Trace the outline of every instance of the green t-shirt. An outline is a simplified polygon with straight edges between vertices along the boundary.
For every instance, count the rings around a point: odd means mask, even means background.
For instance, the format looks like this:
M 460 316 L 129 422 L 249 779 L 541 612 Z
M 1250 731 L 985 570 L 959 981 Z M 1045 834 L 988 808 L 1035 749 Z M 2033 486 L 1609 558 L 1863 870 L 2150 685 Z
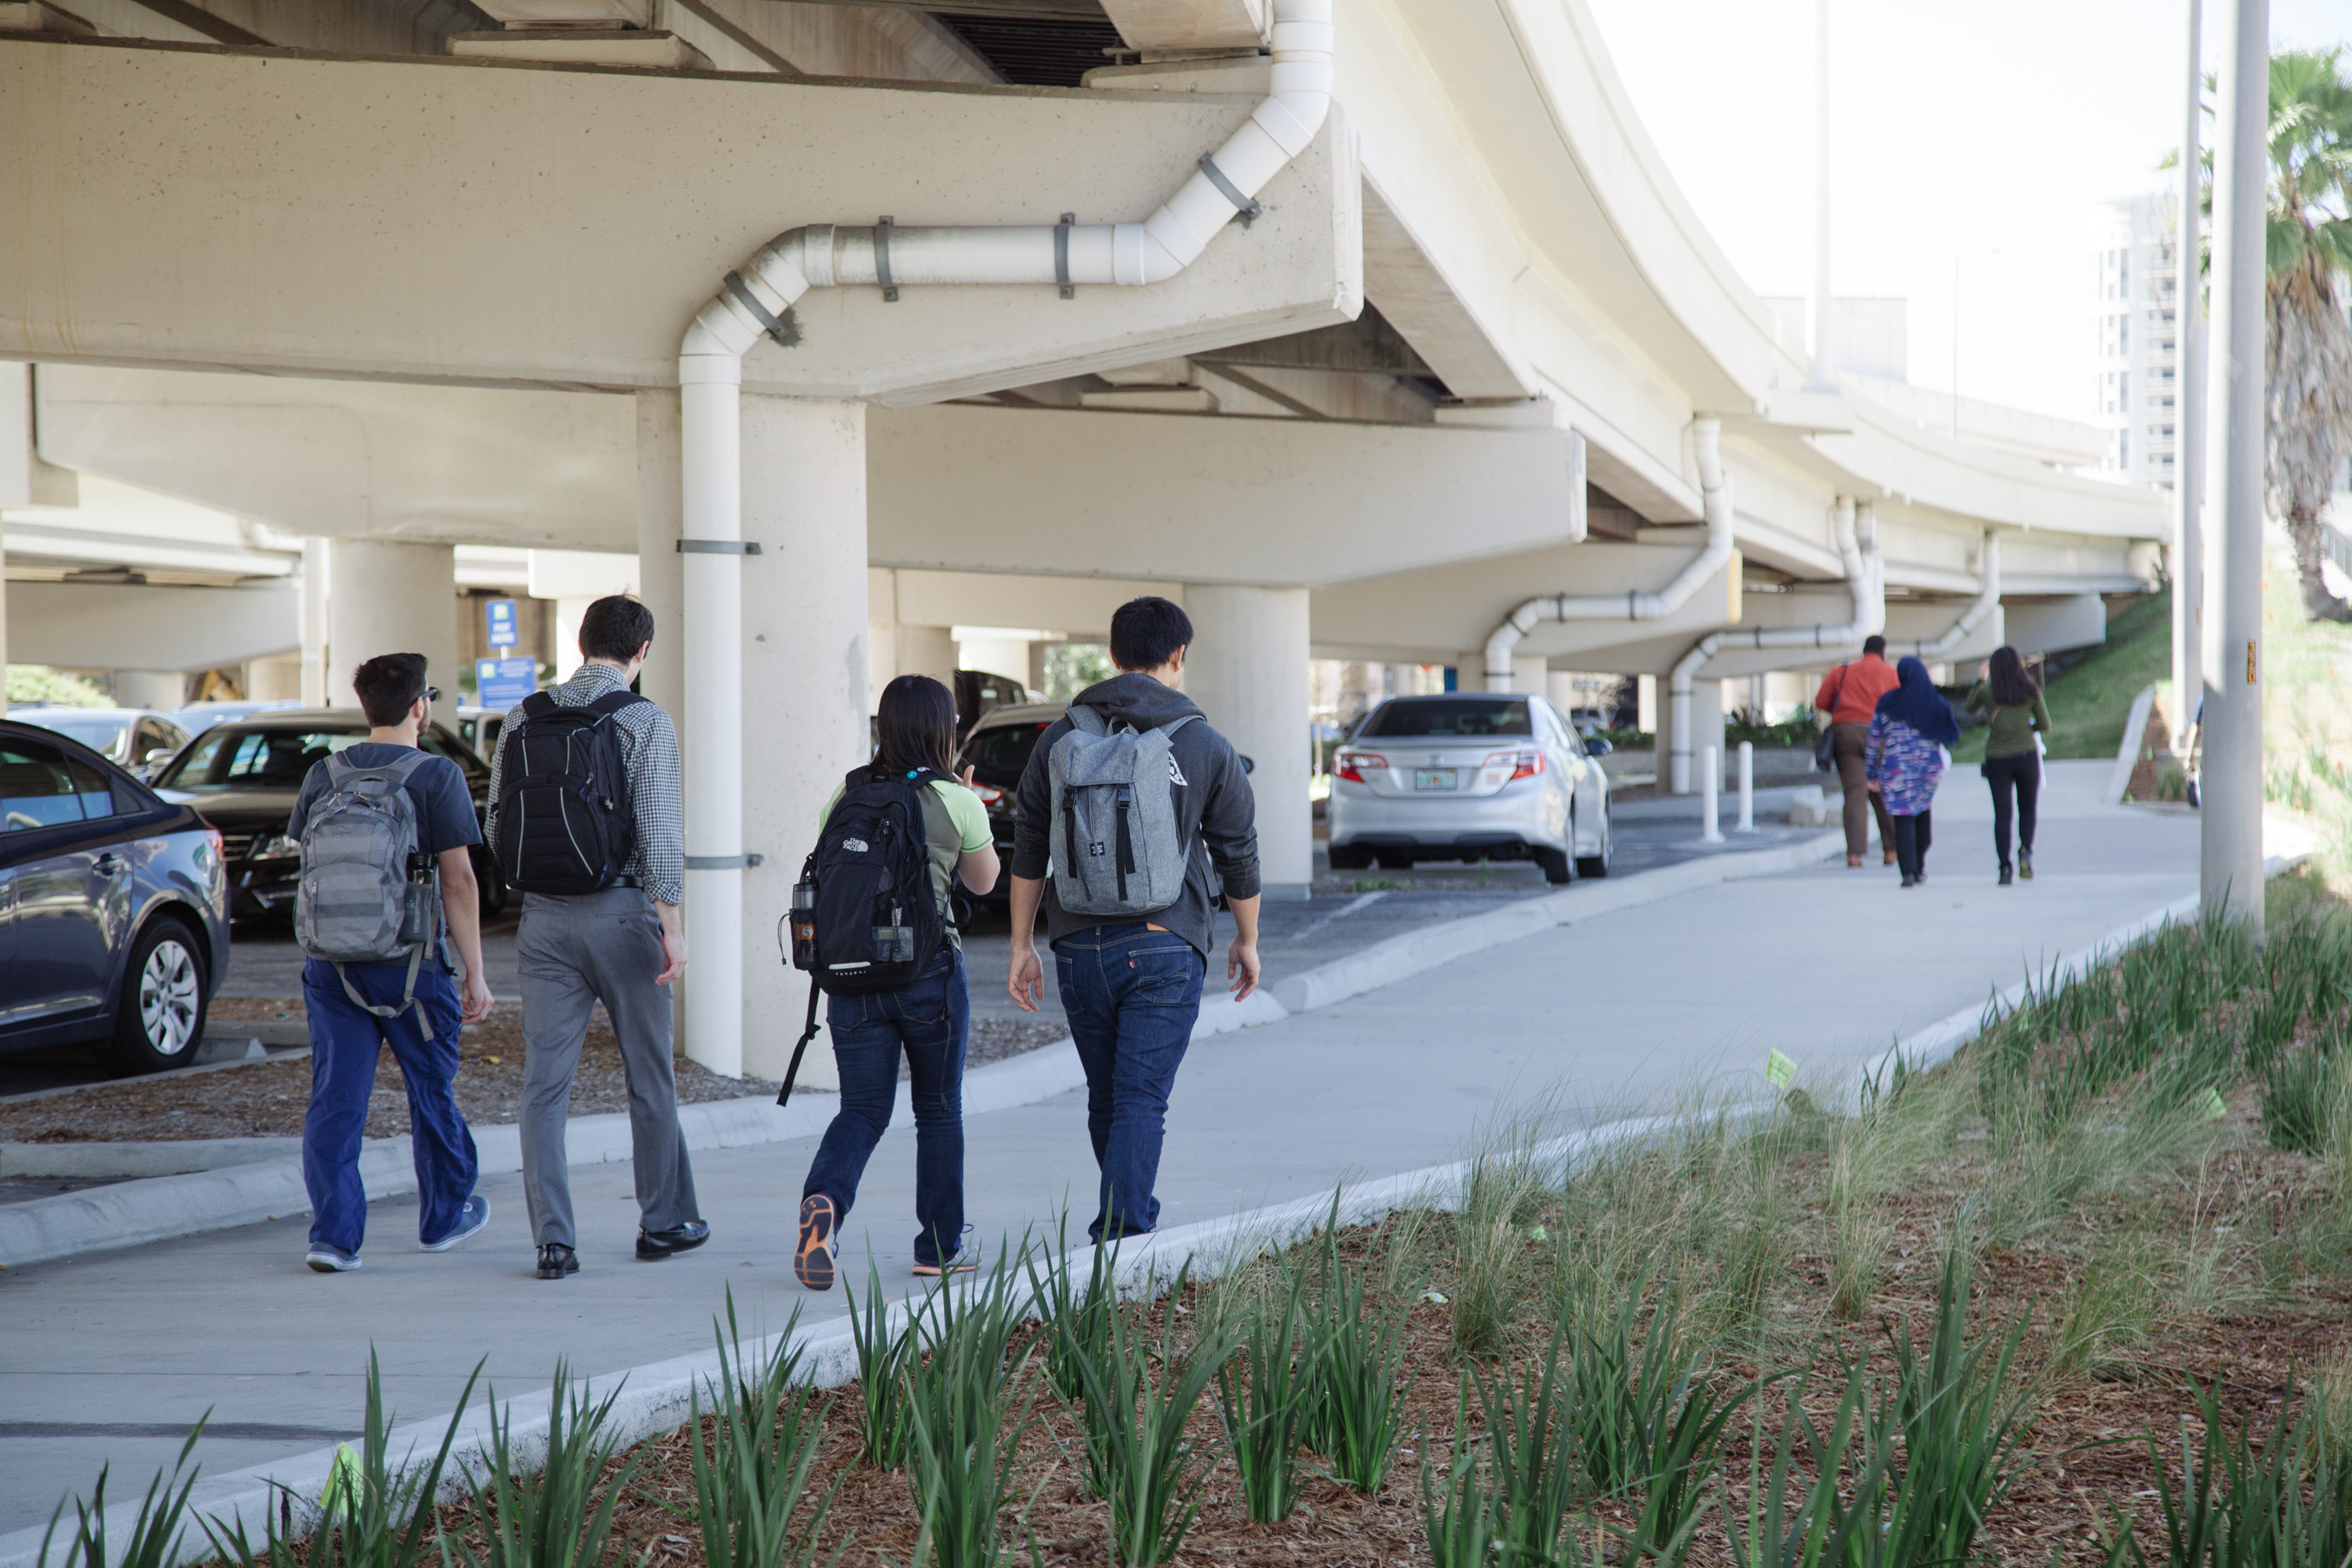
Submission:
M 930 790 L 921 797 L 934 897 L 942 921 L 947 922 L 950 911 L 949 897 L 958 862 L 963 854 L 992 847 L 993 839 L 984 807 L 972 791 L 952 779 L 933 778 Z M 820 831 L 845 791 L 845 785 L 837 785 L 819 814 Z M 960 935 L 951 922 L 948 924 L 949 939 L 961 950 Z
M 2042 694 L 2037 690 L 2030 705 L 2001 705 L 1993 700 L 1989 680 L 1979 680 L 1968 694 L 1964 702 L 1969 710 L 1987 716 L 1990 731 L 1984 755 L 1988 761 L 2035 752 L 2035 731 L 2047 735 L 2053 724 Z

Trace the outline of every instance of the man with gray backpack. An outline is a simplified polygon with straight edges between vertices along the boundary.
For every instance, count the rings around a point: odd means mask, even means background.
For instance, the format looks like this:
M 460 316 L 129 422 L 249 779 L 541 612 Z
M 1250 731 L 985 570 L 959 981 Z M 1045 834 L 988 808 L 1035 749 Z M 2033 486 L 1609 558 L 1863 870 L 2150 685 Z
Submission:
M 419 1246 L 443 1251 L 479 1232 L 488 1220 L 489 1202 L 476 1193 L 477 1149 L 453 1096 L 461 1023 L 485 1018 L 492 1006 L 479 942 L 478 890 L 468 850 L 482 841 L 465 776 L 453 761 L 417 749 L 434 699 L 423 655 L 401 652 L 368 659 L 352 680 L 371 728 L 369 736 L 315 763 L 304 779 L 286 830 L 302 847 L 295 916 L 312 1053 L 312 1086 L 303 1131 L 303 1172 L 313 1211 L 307 1265 L 320 1273 L 358 1269 L 367 1205 L 357 1164 L 382 1045 L 391 1046 L 405 1084 L 419 1199 Z M 462 1004 L 446 962 L 444 917 L 464 968 Z
M 1197 1016 L 1214 929 L 1213 870 L 1237 930 L 1225 955 L 1233 996 L 1244 1000 L 1257 987 L 1259 882 L 1252 788 L 1241 758 L 1180 689 L 1193 627 L 1180 605 L 1149 595 L 1121 605 L 1110 623 L 1110 656 L 1120 673 L 1083 691 L 1039 740 L 1015 793 L 1016 839 L 1011 868 L 1011 997 L 1023 1011 L 1035 1012 L 1043 974 L 1033 935 L 1042 900 L 1067 1021 L 1087 1079 L 1089 1134 L 1101 1175 L 1098 1208 L 1088 1233 L 1097 1243 L 1155 1229 L 1160 1206 L 1154 1194 L 1169 1098 Z

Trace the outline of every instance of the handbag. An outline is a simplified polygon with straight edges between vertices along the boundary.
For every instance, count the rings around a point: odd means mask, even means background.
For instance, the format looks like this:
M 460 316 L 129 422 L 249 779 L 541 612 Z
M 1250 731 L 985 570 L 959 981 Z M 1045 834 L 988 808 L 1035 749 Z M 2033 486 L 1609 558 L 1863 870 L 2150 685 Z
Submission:
M 1834 706 L 1842 696 L 1843 680 L 1849 667 L 1841 665 L 1838 671 L 1838 684 L 1831 699 L 1832 723 L 1822 728 L 1818 735 L 1813 752 L 1814 771 L 1826 773 L 1834 771 Z

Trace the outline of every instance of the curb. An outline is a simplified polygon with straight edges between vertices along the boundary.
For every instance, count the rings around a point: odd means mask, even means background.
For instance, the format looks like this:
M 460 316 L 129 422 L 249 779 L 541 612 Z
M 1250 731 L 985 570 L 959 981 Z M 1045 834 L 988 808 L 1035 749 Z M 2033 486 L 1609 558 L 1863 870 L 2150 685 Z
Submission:
M 1843 842 L 1834 831 L 1775 849 L 1724 854 L 1540 897 L 1394 938 L 1285 980 L 1237 1004 L 1222 994 L 1203 999 L 1194 1039 L 1280 1021 L 1418 974 L 1458 957 L 1554 927 L 1660 900 L 1722 881 L 1794 869 L 1818 862 Z M 107 1186 L 0 1206 L 0 1269 L 275 1219 L 310 1210 L 297 1145 L 294 1158 L 280 1154 L 173 1174 L 145 1174 Z M 835 1113 L 832 1095 L 798 1098 L 781 1112 L 767 1095 L 680 1107 L 679 1119 L 690 1150 L 738 1148 L 816 1136 Z M 968 1115 L 1035 1103 L 1083 1086 L 1085 1074 L 1073 1048 L 1063 1043 L 973 1070 L 964 1080 L 964 1109 Z M 567 1160 L 574 1166 L 628 1160 L 632 1151 L 627 1115 L 617 1112 L 572 1119 L 567 1134 Z M 404 1136 L 367 1142 L 359 1163 L 370 1202 L 415 1192 L 410 1141 Z M 84 1146 L 77 1170 L 17 1161 L 45 1161 L 73 1145 L 11 1145 L 0 1162 L 12 1174 L 103 1175 L 101 1147 L 138 1149 L 129 1161 L 171 1163 L 150 1144 Z M 481 1173 L 498 1175 L 520 1170 L 520 1130 L 506 1123 L 474 1128 Z M 892 1126 L 912 1125 L 908 1086 L 901 1084 Z
M 1158 1233 L 1118 1258 L 1117 1273 L 1123 1294 L 1153 1293 L 1181 1267 L 1195 1279 L 1209 1279 L 1257 1255 L 1307 1239 L 1334 1215 L 1340 1225 L 1364 1224 L 1414 1203 L 1446 1208 L 1475 1162 L 1463 1161 L 1339 1186 L 1334 1194 L 1273 1205 Z M 329 1447 L 201 1481 L 190 1495 L 190 1514 L 259 1534 L 282 1519 L 302 1532 L 311 1527 L 340 1447 Z M 721 1369 L 716 1350 L 593 1377 L 584 1385 L 592 1401 L 613 1396 L 612 1426 L 625 1447 L 675 1429 L 690 1418 L 696 1393 L 715 1386 Z M 1865 1067 L 1864 1073 L 1881 1072 L 1896 1058 L 1923 1068 L 1947 1059 L 1979 1031 L 1991 1005 L 2013 1006 L 2023 983 L 1999 993 L 1988 1006 L 1964 1009 L 1905 1037 Z M 1616 1142 L 1650 1136 L 1680 1120 L 1672 1116 L 1646 1116 L 1612 1121 L 1534 1144 L 1525 1157 L 1574 1166 Z M 856 1378 L 856 1351 L 850 1325 L 842 1322 L 810 1331 L 787 1330 L 815 1388 L 837 1387 Z M 2056 972 L 2071 978 L 2199 906 L 2192 895 L 2114 930 L 2099 942 L 2059 961 Z M 450 1452 L 451 1475 L 480 1464 L 488 1449 L 491 1405 L 487 1401 L 464 1414 Z M 527 1465 L 543 1461 L 548 1417 L 533 1394 L 528 1409 L 501 1411 L 517 1454 Z M 434 1453 L 449 1424 L 446 1417 L 394 1427 L 388 1447 L 404 1462 Z M 28 1529 L 0 1537 L 0 1568 L 39 1568 L 44 1531 Z M 212 1556 L 208 1542 L 192 1544 L 185 1535 L 154 1568 Z M 136 1504 L 121 1504 L 104 1516 L 110 1536 L 126 1540 L 137 1513 Z M 743 1361 L 764 1357 L 785 1335 L 761 1336 L 740 1347 Z M 2309 858 L 2302 852 L 2266 859 L 2265 876 L 2275 876 Z M 1006 1073 L 991 1083 L 997 1093 L 1027 1093 L 1031 1086 Z M 910 1310 L 903 1300 L 891 1308 L 891 1324 L 903 1323 Z M 1020 1058 L 974 1072 L 967 1084 L 999 1067 L 1030 1067 Z M 1733 1116 L 1764 1108 L 1769 1102 L 1722 1108 Z M 445 1482 L 444 1500 L 455 1500 L 462 1483 Z M 1033 1072 L 1038 1083 L 1054 1081 L 1041 1067 Z

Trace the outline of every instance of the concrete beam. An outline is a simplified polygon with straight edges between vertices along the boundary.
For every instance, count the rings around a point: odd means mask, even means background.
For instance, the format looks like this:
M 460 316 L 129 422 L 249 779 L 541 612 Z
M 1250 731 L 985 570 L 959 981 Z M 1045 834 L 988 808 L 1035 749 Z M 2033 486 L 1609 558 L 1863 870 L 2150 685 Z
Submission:
M 919 568 L 1318 586 L 1400 573 L 1472 556 L 1505 554 L 1564 539 L 1570 514 L 1568 434 L 1556 429 L 1484 430 L 941 405 L 918 409 L 876 411 L 869 421 L 869 537 L 874 564 Z
M 7 583 L 5 619 L 8 658 L 16 662 L 46 664 L 72 668 L 204 669 L 233 665 L 299 648 L 301 641 L 299 585 L 289 581 L 243 588 L 24 582 Z
M 1251 103 L 1221 97 L 845 84 L 449 59 L 341 59 L 96 40 L 0 40 L 0 91 L 13 131 L 0 142 L 0 202 L 36 245 L 0 248 L 0 356 L 617 390 L 672 384 L 682 327 L 733 268 L 779 230 L 807 222 L 1049 223 L 1066 208 L 1090 218 L 1141 219 L 1249 114 Z M 797 348 L 764 343 L 746 360 L 745 391 L 920 402 L 1350 320 L 1362 300 L 1354 132 L 1336 110 L 1314 143 L 1269 184 L 1255 225 L 1231 227 L 1180 278 L 1149 289 L 995 287 L 908 289 L 896 305 L 867 289 L 818 289 L 801 304 Z

